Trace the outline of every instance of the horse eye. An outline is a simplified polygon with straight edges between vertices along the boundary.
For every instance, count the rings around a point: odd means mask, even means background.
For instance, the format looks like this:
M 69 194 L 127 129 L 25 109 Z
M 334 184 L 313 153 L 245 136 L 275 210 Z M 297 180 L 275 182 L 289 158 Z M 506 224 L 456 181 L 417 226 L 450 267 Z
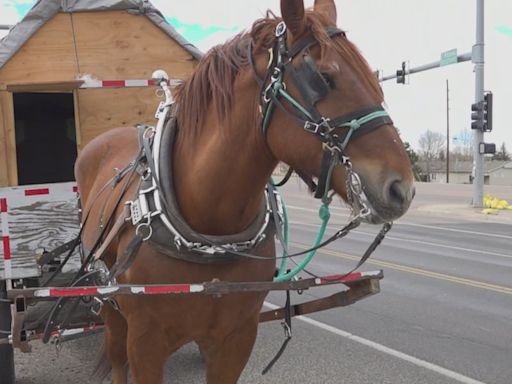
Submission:
M 335 87 L 335 83 L 330 74 L 323 72 L 322 71 L 321 75 L 324 80 L 329 87 L 329 88 L 334 89 Z

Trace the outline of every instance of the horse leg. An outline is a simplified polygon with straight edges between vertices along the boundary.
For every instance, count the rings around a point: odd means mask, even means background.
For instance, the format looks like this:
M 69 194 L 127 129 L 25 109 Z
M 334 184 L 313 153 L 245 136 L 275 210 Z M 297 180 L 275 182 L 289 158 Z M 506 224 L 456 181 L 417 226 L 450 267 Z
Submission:
M 178 340 L 174 343 L 169 340 L 165 331 L 155 322 L 144 321 L 140 322 L 132 321 L 131 318 L 128 322 L 128 356 L 130 371 L 134 384 L 161 384 L 163 380 L 163 372 L 164 366 L 169 355 L 173 352 L 178 349 L 180 345 Z
M 236 384 L 250 356 L 257 336 L 258 318 L 250 319 L 239 326 L 222 340 L 220 340 L 215 345 L 211 345 L 207 347 L 203 346 L 202 350 L 204 351 L 206 356 L 207 384 Z
M 126 342 L 127 338 L 127 323 L 124 317 L 115 309 L 109 304 L 105 304 L 102 309 L 101 314 L 105 324 L 105 344 L 107 357 L 111 365 L 112 375 L 112 380 L 113 384 L 127 384 L 127 346 Z

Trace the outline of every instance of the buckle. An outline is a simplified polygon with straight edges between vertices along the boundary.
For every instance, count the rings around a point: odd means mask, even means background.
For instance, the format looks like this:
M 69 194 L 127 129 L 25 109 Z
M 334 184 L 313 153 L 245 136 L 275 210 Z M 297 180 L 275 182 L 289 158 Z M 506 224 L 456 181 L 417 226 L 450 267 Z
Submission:
M 306 121 L 303 128 L 310 133 L 319 134 L 324 137 L 324 133 L 319 131 L 322 127 L 326 127 L 327 128 L 327 132 L 331 132 L 333 129 L 330 125 L 330 119 L 328 118 L 322 117 L 322 119 L 320 123 L 315 123 L 311 121 Z
M 331 152 L 332 156 L 337 155 L 335 154 L 340 154 L 342 153 L 342 149 L 336 144 L 325 142 L 321 144 L 324 151 L 328 151 Z
M 316 134 L 318 134 L 320 128 L 320 124 L 315 123 L 310 121 L 306 121 L 303 128 L 308 132 Z
M 286 24 L 283 22 L 285 21 L 282 21 L 278 23 L 276 27 L 275 34 L 276 37 L 280 37 L 284 35 L 286 31 Z
M 132 225 L 136 225 L 142 220 L 143 216 L 143 215 L 139 199 L 136 200 L 127 202 L 128 206 L 129 205 L 131 216 Z

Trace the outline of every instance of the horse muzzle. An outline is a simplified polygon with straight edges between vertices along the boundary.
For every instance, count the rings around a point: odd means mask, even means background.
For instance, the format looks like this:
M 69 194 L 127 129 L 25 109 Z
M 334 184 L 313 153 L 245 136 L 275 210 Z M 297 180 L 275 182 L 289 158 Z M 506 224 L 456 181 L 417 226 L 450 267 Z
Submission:
M 394 221 L 406 213 L 415 195 L 415 188 L 412 182 L 405 181 L 395 176 L 390 176 L 382 183 L 380 188 L 376 186 L 367 183 L 363 183 L 363 189 L 368 200 L 367 205 L 370 210 L 370 214 L 365 217 L 366 221 L 373 224 L 377 224 Z

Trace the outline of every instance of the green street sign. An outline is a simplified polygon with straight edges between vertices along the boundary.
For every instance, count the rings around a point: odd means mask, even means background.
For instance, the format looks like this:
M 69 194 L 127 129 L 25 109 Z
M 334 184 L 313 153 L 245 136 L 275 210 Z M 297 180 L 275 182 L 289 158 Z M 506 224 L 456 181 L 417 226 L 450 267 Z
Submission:
M 440 67 L 441 66 L 446 66 L 444 65 L 454 64 L 458 62 L 457 57 L 457 50 L 456 48 L 441 53 Z

